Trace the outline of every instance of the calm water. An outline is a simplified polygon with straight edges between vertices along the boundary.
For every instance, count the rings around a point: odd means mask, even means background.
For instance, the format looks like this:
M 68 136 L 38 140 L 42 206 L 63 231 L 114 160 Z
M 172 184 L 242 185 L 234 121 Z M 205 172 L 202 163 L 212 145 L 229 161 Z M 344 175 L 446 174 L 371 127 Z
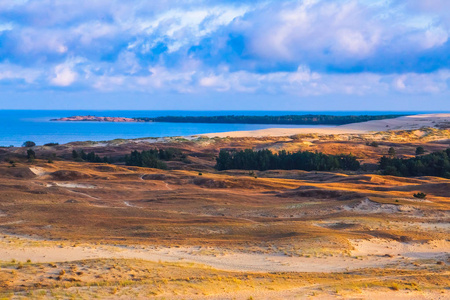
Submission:
M 132 117 L 181 116 L 190 116 L 235 115 L 271 115 L 304 114 L 355 115 L 368 114 L 372 115 L 385 114 L 387 112 L 298 112 L 276 111 L 52 111 L 44 110 L 40 111 L 18 110 L 0 110 L 0 146 L 20 146 L 25 141 L 30 140 L 39 145 L 52 142 L 63 143 L 78 141 L 101 141 L 122 138 L 128 139 L 132 138 L 174 136 L 183 136 L 215 132 L 254 130 L 269 128 L 292 128 L 321 127 L 325 126 L 301 126 L 279 125 L 233 124 L 196 124 L 188 123 L 184 124 L 176 123 L 118 123 L 96 122 L 50 122 L 49 119 L 79 115 L 86 115 Z

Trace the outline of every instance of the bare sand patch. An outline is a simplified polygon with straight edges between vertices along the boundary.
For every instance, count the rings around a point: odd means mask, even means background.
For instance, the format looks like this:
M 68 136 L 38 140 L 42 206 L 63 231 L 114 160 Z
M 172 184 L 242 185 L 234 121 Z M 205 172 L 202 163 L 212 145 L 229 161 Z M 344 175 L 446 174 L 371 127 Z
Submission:
M 350 205 L 344 206 L 344 209 L 348 211 L 352 211 L 360 213 L 371 213 L 369 214 L 378 213 L 395 213 L 400 211 L 399 206 L 390 204 L 380 204 L 371 200 L 367 198 L 367 199 L 363 200 L 357 204 L 355 205 Z
M 369 240 L 357 240 L 353 241 L 353 247 L 356 249 L 352 251 L 353 255 L 361 256 L 374 255 L 382 255 L 401 256 L 412 259 L 426 259 L 444 257 L 450 257 L 450 241 L 446 240 L 436 240 L 425 243 L 404 243 L 392 240 L 387 240 L 374 238 Z
M 51 183 L 47 185 L 47 187 L 58 186 L 58 187 L 73 188 L 89 189 L 93 189 L 98 187 L 97 186 L 89 184 L 79 183 Z
M 209 138 L 218 137 L 234 137 L 232 138 L 241 137 L 264 137 L 268 136 L 275 137 L 290 136 L 300 134 L 309 134 L 314 133 L 326 135 L 335 134 L 355 134 L 366 133 L 365 130 L 341 128 L 337 126 L 336 127 L 318 128 L 272 128 L 259 130 L 249 131 L 237 131 L 218 133 L 203 134 L 202 136 L 211 137 Z
M 49 173 L 47 172 L 42 168 L 36 167 L 29 167 L 30 171 L 34 173 L 35 175 L 41 177 L 39 176 L 43 176 Z
M 401 243 L 396 241 L 379 239 L 371 239 L 369 240 L 355 240 L 351 241 L 354 250 L 348 255 L 296 256 L 286 255 L 282 253 L 250 253 L 226 250 L 218 248 L 190 247 L 128 247 L 97 245 L 77 245 L 69 246 L 46 241 L 42 247 L 37 246 L 15 245 L 2 240 L 0 246 L 0 256 L 3 261 L 15 260 L 24 262 L 28 260 L 41 263 L 52 262 L 63 262 L 90 259 L 110 258 L 121 259 L 141 259 L 149 261 L 178 262 L 190 262 L 210 266 L 216 269 L 231 271 L 274 272 L 339 272 L 356 269 L 381 267 L 418 259 L 446 259 L 449 255 L 450 241 L 433 241 L 429 243 Z M 48 246 L 50 242 L 56 244 Z

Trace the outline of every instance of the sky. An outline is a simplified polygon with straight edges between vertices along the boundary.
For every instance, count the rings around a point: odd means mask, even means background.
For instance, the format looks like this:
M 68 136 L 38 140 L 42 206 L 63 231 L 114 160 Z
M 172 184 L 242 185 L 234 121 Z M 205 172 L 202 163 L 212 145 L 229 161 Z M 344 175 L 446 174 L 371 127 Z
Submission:
M 307 110 L 450 111 L 450 0 L 300 0 L 296 1 L 264 0 L 183 0 L 123 0 L 0 0 L 0 109 L 120 109 L 231 110 Z

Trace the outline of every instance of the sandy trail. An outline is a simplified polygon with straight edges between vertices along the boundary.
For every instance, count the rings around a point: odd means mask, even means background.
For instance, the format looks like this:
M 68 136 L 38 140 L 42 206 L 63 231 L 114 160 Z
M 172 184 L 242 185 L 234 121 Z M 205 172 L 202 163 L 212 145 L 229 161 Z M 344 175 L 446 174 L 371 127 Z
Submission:
M 196 247 L 164 248 L 140 248 L 112 246 L 84 246 L 66 247 L 60 246 L 28 247 L 11 246 L 5 242 L 0 243 L 0 258 L 5 261 L 15 260 L 24 262 L 29 259 L 34 262 L 61 262 L 88 259 L 110 258 L 125 259 L 141 259 L 151 261 L 178 262 L 180 261 L 197 263 L 228 271 L 285 272 L 337 272 L 362 268 L 378 267 L 398 263 L 405 263 L 424 258 L 439 259 L 446 259 L 449 255 L 450 241 L 435 241 L 428 244 L 408 244 L 378 239 L 370 240 L 355 240 L 351 242 L 355 248 L 351 256 L 292 257 L 276 253 L 267 254 L 234 252 L 228 251 L 224 252 L 216 249 Z
M 69 192 L 85 196 L 92 199 L 99 200 L 100 198 L 92 196 L 86 193 L 76 191 L 70 190 L 68 189 Z
M 138 208 L 142 208 L 142 207 L 134 205 L 127 201 L 123 201 L 124 204 L 128 207 Z

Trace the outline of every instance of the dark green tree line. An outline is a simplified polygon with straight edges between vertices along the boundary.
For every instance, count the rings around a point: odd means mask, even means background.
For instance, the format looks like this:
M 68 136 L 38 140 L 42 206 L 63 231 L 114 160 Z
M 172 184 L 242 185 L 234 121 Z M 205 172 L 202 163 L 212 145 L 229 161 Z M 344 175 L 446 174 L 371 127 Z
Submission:
M 112 159 L 105 156 L 102 158 L 94 152 L 92 151 L 88 153 L 87 153 L 83 150 L 82 149 L 79 153 L 75 150 L 73 150 L 72 153 L 72 158 L 75 160 L 79 160 L 91 162 L 100 163 L 112 163 Z
M 376 120 L 395 118 L 403 115 L 350 115 L 344 116 L 322 115 L 315 115 L 309 114 L 307 115 L 294 115 L 272 116 L 267 115 L 263 116 L 250 116 L 234 115 L 212 116 L 163 116 L 151 118 L 147 117 L 142 117 L 132 118 L 137 121 L 144 122 L 160 122 L 183 123 L 214 123 L 237 124 L 279 124 L 302 125 L 339 125 Z
M 419 156 L 407 159 L 399 158 L 395 158 L 383 156 L 379 162 L 379 168 L 385 175 L 404 176 L 406 177 L 411 176 L 434 176 L 450 178 L 450 147 L 447 150 Z
M 125 156 L 125 161 L 126 165 L 135 166 L 164 169 L 167 169 L 167 164 L 163 161 L 169 161 L 173 160 L 184 159 L 185 155 L 178 149 L 173 148 L 165 149 L 158 149 L 154 149 L 146 150 L 140 152 L 138 151 L 134 151 L 129 155 Z
M 273 153 L 269 150 L 264 150 L 254 151 L 250 149 L 240 151 L 233 151 L 221 150 L 217 159 L 216 169 L 221 170 L 233 169 L 256 170 L 271 170 L 275 169 L 294 170 L 319 171 L 329 171 L 341 169 L 344 170 L 359 170 L 360 164 L 353 155 L 329 155 L 321 153 L 316 153 L 307 151 L 291 153 L 284 150 L 277 153 Z

